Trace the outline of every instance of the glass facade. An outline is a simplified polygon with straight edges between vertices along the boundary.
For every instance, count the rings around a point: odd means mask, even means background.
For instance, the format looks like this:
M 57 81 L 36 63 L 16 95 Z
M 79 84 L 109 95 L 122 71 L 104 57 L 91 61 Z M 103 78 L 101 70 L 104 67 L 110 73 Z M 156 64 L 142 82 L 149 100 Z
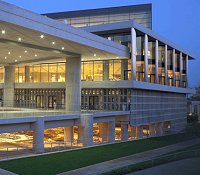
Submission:
M 165 82 L 165 68 L 164 70 L 165 64 L 165 57 L 164 59 L 165 51 L 165 47 L 163 46 L 159 46 L 158 55 L 158 76 L 159 84 L 163 84 L 164 86 Z
M 155 83 L 155 42 L 149 42 L 148 45 L 148 74 L 149 82 L 151 83 Z
M 0 67 L 0 83 L 3 83 L 4 81 L 4 67 Z

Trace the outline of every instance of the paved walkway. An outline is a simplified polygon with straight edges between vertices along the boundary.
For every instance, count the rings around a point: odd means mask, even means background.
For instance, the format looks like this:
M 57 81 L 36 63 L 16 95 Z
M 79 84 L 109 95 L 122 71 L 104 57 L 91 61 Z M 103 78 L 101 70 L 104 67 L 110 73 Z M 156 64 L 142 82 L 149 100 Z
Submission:
M 96 175 L 99 173 L 101 173 L 113 170 L 113 169 L 120 168 L 125 166 L 134 164 L 139 163 L 144 161 L 149 160 L 156 157 L 156 156 L 160 156 L 167 153 L 185 148 L 196 144 L 200 144 L 200 139 L 195 139 L 188 141 L 179 143 L 156 149 L 148 151 L 147 151 L 133 155 L 117 159 L 101 163 L 89 166 L 74 170 L 66 172 L 59 174 L 60 175 Z
M 150 168 L 133 173 L 132 173 L 126 175 L 156 175 L 160 174 L 165 175 L 198 175 L 200 171 L 200 165 L 199 167 L 200 158 L 193 158 L 189 159 L 186 159 L 174 162 L 169 163 L 162 165 L 151 168 Z
M 11 172 L 1 169 L 0 170 L 0 175 L 18 175 L 16 174 Z

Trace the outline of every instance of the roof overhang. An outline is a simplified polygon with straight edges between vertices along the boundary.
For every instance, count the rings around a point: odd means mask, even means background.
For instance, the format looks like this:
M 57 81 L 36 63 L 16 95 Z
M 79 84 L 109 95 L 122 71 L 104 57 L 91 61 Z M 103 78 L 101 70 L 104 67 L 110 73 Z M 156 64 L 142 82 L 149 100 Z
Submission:
M 0 64 L 16 64 L 16 58 L 18 58 L 17 64 L 22 63 L 33 62 L 42 60 L 59 59 L 69 57 L 75 57 L 80 56 L 85 59 L 94 59 L 94 54 L 100 59 L 126 58 L 129 57 L 129 49 L 124 46 L 80 29 L 67 25 L 63 23 L 46 17 L 23 9 L 5 2 L 0 1 L 0 25 L 1 29 L 0 34 L 0 56 L 1 60 Z M 39 37 L 44 34 L 44 39 Z M 12 55 L 8 53 L 12 50 Z M 25 54 L 24 51 L 30 51 Z M 6 31 L 2 34 L 2 30 Z M 21 38 L 20 41 L 17 39 Z
M 123 31 L 130 31 L 131 28 L 134 28 L 136 31 L 138 35 L 142 35 L 147 34 L 151 39 L 158 40 L 161 44 L 165 45 L 165 44 L 169 46 L 169 48 L 173 48 L 184 54 L 189 56 L 189 59 L 193 59 L 197 58 L 196 56 L 184 49 L 180 47 L 172 42 L 161 36 L 151 30 L 147 28 L 146 28 L 140 24 L 139 24 L 133 20 L 128 21 L 122 22 L 121 22 L 105 24 L 98 25 L 85 27 L 80 28 L 85 30 L 85 31 L 97 34 L 102 33 L 116 32 Z

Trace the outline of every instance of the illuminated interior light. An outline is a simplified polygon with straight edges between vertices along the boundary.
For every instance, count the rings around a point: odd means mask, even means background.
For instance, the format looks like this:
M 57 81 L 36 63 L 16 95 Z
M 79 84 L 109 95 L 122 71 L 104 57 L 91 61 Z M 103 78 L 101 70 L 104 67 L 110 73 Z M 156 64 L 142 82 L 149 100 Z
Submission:
M 19 56 L 20 59 L 22 56 Z
M 5 58 L 6 59 L 7 59 L 6 55 Z
M 26 53 L 27 53 L 27 50 L 23 51 Z
M 55 42 L 53 40 L 52 45 L 55 45 Z
M 12 52 L 8 52 L 9 56 L 11 53 Z
M 17 60 L 14 61 L 17 62 Z
M 40 35 L 40 38 L 43 39 L 44 37 L 44 35 Z
M 35 54 L 35 57 L 37 57 L 37 54 Z
M 2 30 L 1 33 L 4 34 L 6 33 L 5 30 Z
M 94 58 L 95 57 L 98 55 L 94 54 Z
M 19 37 L 18 40 L 19 41 L 23 40 Z
M 66 48 L 63 47 L 60 49 L 64 50 Z

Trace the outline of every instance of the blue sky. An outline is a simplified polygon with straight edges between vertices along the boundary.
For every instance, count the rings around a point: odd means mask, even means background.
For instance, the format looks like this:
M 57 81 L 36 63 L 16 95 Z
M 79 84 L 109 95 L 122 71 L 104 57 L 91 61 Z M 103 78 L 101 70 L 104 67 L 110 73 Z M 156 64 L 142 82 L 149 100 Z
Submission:
M 5 0 L 5 1 L 35 12 L 39 13 L 43 13 L 65 11 L 76 10 L 98 8 L 109 7 L 127 5 L 131 5 L 152 2 L 153 6 L 153 30 L 173 42 L 179 45 L 183 48 L 186 49 L 196 55 L 196 61 L 189 61 L 189 83 L 190 87 L 200 86 L 200 46 L 199 42 L 200 38 L 200 0 L 94 0 L 58 0 L 54 1 L 46 0 Z

